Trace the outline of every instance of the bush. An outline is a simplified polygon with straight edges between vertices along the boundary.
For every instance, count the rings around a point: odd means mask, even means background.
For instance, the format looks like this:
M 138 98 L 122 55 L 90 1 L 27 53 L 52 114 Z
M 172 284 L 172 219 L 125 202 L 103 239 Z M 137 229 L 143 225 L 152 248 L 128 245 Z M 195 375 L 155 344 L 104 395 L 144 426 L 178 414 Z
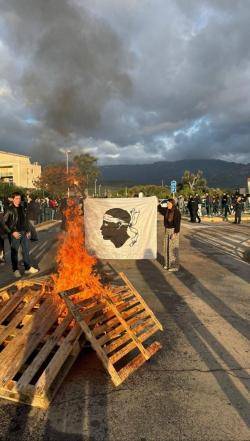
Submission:
M 11 196 L 13 192 L 17 191 L 21 193 L 22 194 L 26 194 L 26 189 L 19 187 L 18 188 L 15 184 L 0 182 L 0 199 L 4 199 L 9 197 Z

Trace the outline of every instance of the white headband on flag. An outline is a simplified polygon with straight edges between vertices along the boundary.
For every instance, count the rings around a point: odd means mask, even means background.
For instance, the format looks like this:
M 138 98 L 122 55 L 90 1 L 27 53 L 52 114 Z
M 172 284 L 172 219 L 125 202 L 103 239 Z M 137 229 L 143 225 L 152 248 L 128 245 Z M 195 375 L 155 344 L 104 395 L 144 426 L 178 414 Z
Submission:
M 118 224 L 119 223 L 121 228 L 121 226 L 127 226 L 132 234 L 129 245 L 132 247 L 137 241 L 138 237 L 138 231 L 134 226 L 137 222 L 140 212 L 141 211 L 137 211 L 135 208 L 130 211 L 130 214 L 131 218 L 130 222 L 127 222 L 119 218 L 113 217 L 112 215 L 106 214 L 104 215 L 103 220 L 106 222 L 110 222 Z

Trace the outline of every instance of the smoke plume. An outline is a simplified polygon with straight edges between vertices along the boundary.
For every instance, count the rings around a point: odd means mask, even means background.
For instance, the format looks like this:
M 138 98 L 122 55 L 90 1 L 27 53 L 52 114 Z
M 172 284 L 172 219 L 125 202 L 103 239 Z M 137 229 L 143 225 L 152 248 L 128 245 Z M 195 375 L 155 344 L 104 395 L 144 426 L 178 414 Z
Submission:
M 18 73 L 19 81 L 19 88 L 25 97 L 26 103 L 37 120 L 42 123 L 42 130 L 54 131 L 64 137 L 71 135 L 87 135 L 89 130 L 98 127 L 101 119 L 101 114 L 108 100 L 114 97 L 122 98 L 128 96 L 131 92 L 132 85 L 127 71 L 130 63 L 129 56 L 114 31 L 100 19 L 93 15 L 88 14 L 83 8 L 68 0 L 9 0 L 0 2 L 2 18 L 5 26 L 4 35 L 9 47 L 14 53 L 18 53 L 22 62 Z M 43 145 L 38 142 L 39 147 Z

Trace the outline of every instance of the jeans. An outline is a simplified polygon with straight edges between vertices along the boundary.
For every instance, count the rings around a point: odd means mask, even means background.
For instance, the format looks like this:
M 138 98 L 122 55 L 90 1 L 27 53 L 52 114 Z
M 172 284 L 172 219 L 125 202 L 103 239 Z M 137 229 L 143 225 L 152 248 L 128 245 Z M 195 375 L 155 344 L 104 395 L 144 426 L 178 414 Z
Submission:
M 25 232 L 20 232 L 21 236 L 19 239 L 14 238 L 12 234 L 11 238 L 11 242 L 10 240 L 11 246 L 11 256 L 12 268 L 15 272 L 18 268 L 18 252 L 20 245 L 22 249 L 23 259 L 25 270 L 29 270 L 31 266 L 30 264 L 29 249 L 29 239 L 27 239 L 26 234 Z

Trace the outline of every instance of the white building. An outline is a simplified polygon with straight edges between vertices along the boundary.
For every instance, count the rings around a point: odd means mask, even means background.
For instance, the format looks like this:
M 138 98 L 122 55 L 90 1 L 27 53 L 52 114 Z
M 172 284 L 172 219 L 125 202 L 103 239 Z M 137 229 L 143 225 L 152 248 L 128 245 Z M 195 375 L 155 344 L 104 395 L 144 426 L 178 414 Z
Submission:
M 18 186 L 26 188 L 34 188 L 34 183 L 41 175 L 41 167 L 36 161 L 33 165 L 30 160 L 30 157 L 18 154 L 0 151 L 0 181 L 5 182 L 9 182 L 13 183 Z

